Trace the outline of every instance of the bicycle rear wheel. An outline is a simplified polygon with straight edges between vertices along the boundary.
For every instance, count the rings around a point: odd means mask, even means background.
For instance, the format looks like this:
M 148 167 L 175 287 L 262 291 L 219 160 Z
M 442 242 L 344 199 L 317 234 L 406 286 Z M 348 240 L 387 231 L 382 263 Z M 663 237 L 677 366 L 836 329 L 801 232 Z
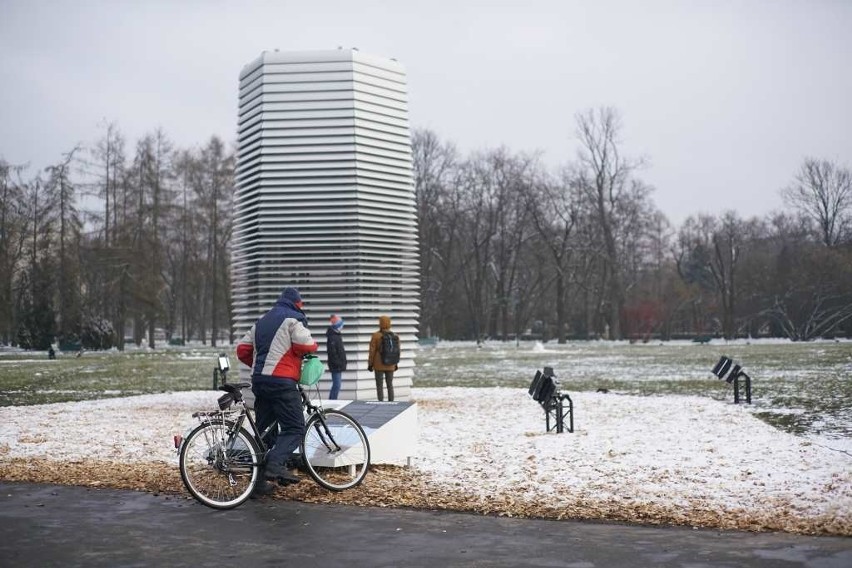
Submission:
M 180 452 L 179 463 L 180 474 L 184 484 L 193 497 L 203 504 L 216 509 L 228 509 L 238 506 L 247 500 L 259 479 L 260 451 L 254 439 L 245 428 L 235 432 L 235 423 L 220 420 L 203 423 L 187 435 Z
M 363 429 L 352 417 L 341 411 L 331 409 L 312 414 L 307 423 L 301 447 L 301 452 L 309 475 L 319 484 L 325 488 L 334 491 L 340 491 L 354 487 L 362 482 L 368 471 L 370 464 L 370 449 L 367 437 Z

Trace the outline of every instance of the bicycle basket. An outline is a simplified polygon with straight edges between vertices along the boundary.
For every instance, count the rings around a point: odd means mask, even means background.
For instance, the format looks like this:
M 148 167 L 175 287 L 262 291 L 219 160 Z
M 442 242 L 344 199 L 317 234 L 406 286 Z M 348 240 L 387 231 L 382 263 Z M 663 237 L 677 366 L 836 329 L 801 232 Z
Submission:
M 314 356 L 309 355 L 303 359 L 299 383 L 306 386 L 311 386 L 317 383 L 324 372 L 324 366 L 320 359 Z

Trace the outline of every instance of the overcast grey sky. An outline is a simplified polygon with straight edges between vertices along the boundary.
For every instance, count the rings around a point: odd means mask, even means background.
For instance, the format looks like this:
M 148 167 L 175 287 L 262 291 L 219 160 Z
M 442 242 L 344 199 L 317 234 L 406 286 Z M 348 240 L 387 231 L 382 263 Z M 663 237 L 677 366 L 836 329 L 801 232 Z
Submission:
M 91 144 L 102 134 L 102 120 L 116 121 L 130 142 L 160 126 L 181 147 L 200 145 L 215 133 L 230 142 L 235 139 L 238 73 L 264 50 L 332 49 L 341 46 L 398 59 L 408 70 L 411 125 L 430 128 L 465 151 L 504 145 L 516 151 L 541 151 L 545 162 L 554 167 L 576 157 L 575 114 L 590 107 L 611 106 L 621 111 L 625 153 L 648 158 L 640 177 L 655 187 L 654 200 L 676 225 L 690 214 L 736 209 L 742 216 L 761 215 L 783 207 L 777 190 L 789 183 L 805 155 L 824 158 L 852 167 L 852 0 L 674 1 L 387 1 L 92 1 L 0 0 L 0 157 L 14 164 L 30 162 L 34 168 L 55 162 L 78 142 Z

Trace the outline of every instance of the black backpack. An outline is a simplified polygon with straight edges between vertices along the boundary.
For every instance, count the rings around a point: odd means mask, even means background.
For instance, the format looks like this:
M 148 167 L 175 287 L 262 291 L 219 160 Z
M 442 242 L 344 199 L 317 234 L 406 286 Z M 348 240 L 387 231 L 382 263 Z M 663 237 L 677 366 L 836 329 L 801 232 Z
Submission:
M 384 331 L 382 334 L 380 349 L 381 358 L 384 365 L 397 365 L 400 359 L 400 350 L 399 339 L 397 335 L 390 331 Z

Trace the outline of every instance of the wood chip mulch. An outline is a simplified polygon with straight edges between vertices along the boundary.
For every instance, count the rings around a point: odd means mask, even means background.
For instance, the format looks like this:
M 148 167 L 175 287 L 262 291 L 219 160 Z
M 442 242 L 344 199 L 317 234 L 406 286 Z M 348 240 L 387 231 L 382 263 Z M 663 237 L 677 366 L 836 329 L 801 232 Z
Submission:
M 361 487 L 338 493 L 327 491 L 308 479 L 297 485 L 278 488 L 269 498 L 315 503 L 457 511 L 509 517 L 563 520 L 588 520 L 656 525 L 677 525 L 730 530 L 775 531 L 815 535 L 835 535 L 852 536 L 852 520 L 848 514 L 818 518 L 803 516 L 792 510 L 769 507 L 765 513 L 741 510 L 712 510 L 696 503 L 676 508 L 631 501 L 630 497 L 604 501 L 583 495 L 565 495 L 546 503 L 529 501 L 520 494 L 480 496 L 475 493 L 430 484 L 428 478 L 409 468 L 386 466 L 373 466 Z M 0 459 L 0 480 L 125 489 L 192 498 L 183 485 L 176 465 L 165 463 L 128 464 L 105 461 L 57 461 L 38 459 Z

